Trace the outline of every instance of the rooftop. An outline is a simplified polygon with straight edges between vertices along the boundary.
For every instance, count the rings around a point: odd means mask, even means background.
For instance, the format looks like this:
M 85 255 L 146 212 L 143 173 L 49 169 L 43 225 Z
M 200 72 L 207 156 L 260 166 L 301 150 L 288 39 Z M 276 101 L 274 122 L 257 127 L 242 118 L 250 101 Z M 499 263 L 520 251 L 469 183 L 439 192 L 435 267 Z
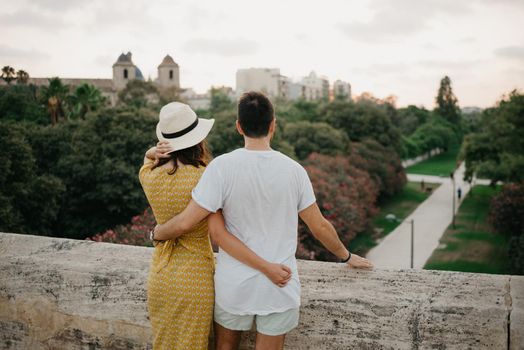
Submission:
M 174 66 L 178 67 L 178 65 L 173 59 L 170 55 L 166 55 L 163 60 L 159 66 Z

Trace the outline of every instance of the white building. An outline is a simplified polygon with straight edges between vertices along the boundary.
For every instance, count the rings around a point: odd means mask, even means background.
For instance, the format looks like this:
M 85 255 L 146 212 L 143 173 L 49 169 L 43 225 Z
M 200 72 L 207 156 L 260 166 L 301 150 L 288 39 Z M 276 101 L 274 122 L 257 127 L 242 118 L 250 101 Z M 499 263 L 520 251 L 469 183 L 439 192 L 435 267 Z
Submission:
M 274 98 L 287 98 L 288 90 L 288 79 L 284 76 L 280 74 L 280 70 L 277 68 L 251 68 L 247 69 L 238 69 L 236 75 L 236 92 L 238 97 L 243 93 L 249 91 L 257 91 L 262 92 Z
M 209 109 L 211 105 L 212 91 L 213 89 L 222 93 L 228 97 L 232 102 L 236 101 L 236 94 L 234 90 L 230 87 L 223 86 L 221 87 L 215 87 L 202 94 L 197 93 L 191 88 L 184 89 L 180 95 L 181 99 L 189 105 L 195 110 L 202 109 Z
M 211 94 L 208 92 L 201 94 L 196 93 L 192 88 L 186 88 L 180 95 L 181 99 L 189 105 L 195 110 L 202 109 L 209 109 L 211 100 Z
M 296 82 L 289 82 L 288 87 L 288 100 L 296 100 L 305 98 L 305 87 L 302 83 Z
M 336 80 L 333 84 L 333 97 L 335 98 L 346 99 L 351 100 L 351 85 L 347 82 L 345 82 L 341 80 Z
M 329 81 L 326 77 L 322 76 L 317 76 L 313 70 L 310 74 L 302 79 L 302 83 L 304 86 L 304 97 L 306 100 L 310 100 L 329 99 Z

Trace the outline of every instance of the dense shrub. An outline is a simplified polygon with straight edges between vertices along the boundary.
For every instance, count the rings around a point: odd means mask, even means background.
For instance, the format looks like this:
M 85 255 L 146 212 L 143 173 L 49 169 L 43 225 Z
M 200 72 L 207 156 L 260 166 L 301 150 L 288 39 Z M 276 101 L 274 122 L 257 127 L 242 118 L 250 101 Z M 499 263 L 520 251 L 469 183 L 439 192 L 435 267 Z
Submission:
M 15 121 L 28 121 L 40 124 L 49 124 L 50 122 L 45 106 L 40 103 L 37 95 L 38 89 L 33 85 L 20 85 L 5 86 L 0 86 L 0 120 L 4 121 L 8 120 Z
M 379 190 L 375 186 L 368 173 L 352 165 L 347 157 L 340 156 L 332 157 L 324 155 L 312 154 L 303 163 L 313 184 L 318 204 L 325 217 L 334 225 L 341 239 L 346 246 L 357 234 L 371 229 L 371 218 L 376 214 L 377 210 L 375 203 Z M 296 254 L 302 258 L 328 260 L 333 260 L 334 256 L 325 249 L 309 232 L 302 222 L 299 228 L 299 247 Z
M 148 207 L 144 212 L 139 215 L 134 216 L 129 224 L 116 226 L 114 229 L 109 229 L 86 239 L 99 242 L 116 243 L 145 246 L 153 246 L 149 238 L 149 231 L 154 228 L 156 222 L 150 207 Z
M 35 156 L 27 137 L 34 129 L 32 125 L 15 125 L 14 123 L 0 122 L 0 231 L 7 232 L 53 234 L 52 226 L 59 214 L 61 196 L 65 193 L 65 188 L 60 180 L 52 175 L 39 172 Z
M 408 136 L 412 134 L 418 127 L 428 121 L 430 117 L 431 112 L 422 107 L 422 108 L 412 105 L 402 108 L 398 108 L 396 117 L 393 121 L 399 128 L 403 135 Z
M 495 108 L 484 110 L 479 131 L 470 135 L 465 138 L 462 151 L 466 164 L 466 171 L 465 175 L 468 179 L 476 175 L 482 178 L 488 178 L 494 183 L 498 181 L 508 182 L 519 182 L 524 181 L 524 94 L 517 91 L 514 91 L 501 100 Z
M 489 212 L 489 222 L 496 232 L 509 236 L 508 254 L 510 261 L 510 273 L 517 274 L 524 274 L 524 182 L 519 183 L 512 183 L 504 185 L 503 189 L 491 200 Z
M 4 202 L 2 212 L 4 217 L 1 229 L 27 233 L 46 234 L 76 238 L 81 238 L 128 221 L 130 217 L 143 210 L 147 204 L 137 178 L 138 171 L 142 163 L 145 150 L 155 143 L 154 129 L 157 117 L 147 110 L 131 110 L 107 109 L 87 116 L 87 120 L 71 121 L 51 126 L 41 127 L 36 125 L 15 128 L 2 123 L 2 172 L 1 191 Z
M 436 148 L 446 150 L 453 145 L 459 143 L 460 135 L 450 123 L 439 117 L 433 116 L 430 120 L 420 126 L 408 137 L 404 138 L 402 158 L 412 158 L 424 153 L 428 152 Z
M 509 274 L 524 275 L 524 231 L 520 235 L 511 237 L 509 241 L 508 248 L 508 255 L 510 259 L 509 264 Z
M 402 152 L 402 143 L 401 134 L 398 128 L 393 125 L 389 112 L 389 104 L 382 105 L 370 100 L 361 100 L 355 103 L 337 100 L 325 105 L 321 110 L 320 115 L 321 120 L 327 123 L 334 128 L 345 131 L 351 141 L 360 141 L 367 138 L 372 138 L 384 146 L 391 148 L 398 153 Z
M 329 155 L 347 154 L 349 150 L 349 140 L 347 136 L 343 131 L 337 130 L 325 123 L 313 123 L 304 121 L 293 123 L 288 123 L 284 130 L 284 138 L 294 148 L 294 152 L 299 159 L 304 159 L 312 153 L 317 153 Z
M 378 191 L 379 200 L 392 196 L 401 191 L 407 181 L 406 175 L 399 156 L 392 149 L 384 147 L 379 143 L 370 139 L 366 139 L 361 142 L 353 143 L 352 150 L 349 161 L 354 166 L 368 173 Z
M 509 236 L 520 235 L 524 228 L 524 182 L 516 183 L 506 184 L 498 194 L 494 196 L 490 203 L 489 220 L 490 224 L 499 232 Z

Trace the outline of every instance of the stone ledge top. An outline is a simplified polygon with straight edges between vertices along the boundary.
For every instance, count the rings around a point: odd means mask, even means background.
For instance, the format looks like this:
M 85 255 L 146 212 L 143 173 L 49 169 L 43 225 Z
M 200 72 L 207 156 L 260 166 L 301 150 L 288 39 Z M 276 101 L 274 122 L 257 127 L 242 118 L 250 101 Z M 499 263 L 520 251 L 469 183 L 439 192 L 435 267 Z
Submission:
M 467 348 L 497 348 L 524 349 L 524 276 L 496 275 L 429 270 L 393 269 L 356 270 L 347 268 L 344 264 L 299 260 L 299 271 L 302 287 L 301 321 L 299 327 L 287 336 L 286 349 L 341 349 L 346 347 L 372 349 Z M 122 348 L 144 349 L 150 346 L 150 330 L 147 316 L 145 284 L 153 248 L 7 233 L 0 233 L 0 341 L 10 344 L 6 348 L 98 348 L 120 348 L 114 344 L 126 344 Z M 243 343 L 246 347 L 253 342 L 252 333 Z

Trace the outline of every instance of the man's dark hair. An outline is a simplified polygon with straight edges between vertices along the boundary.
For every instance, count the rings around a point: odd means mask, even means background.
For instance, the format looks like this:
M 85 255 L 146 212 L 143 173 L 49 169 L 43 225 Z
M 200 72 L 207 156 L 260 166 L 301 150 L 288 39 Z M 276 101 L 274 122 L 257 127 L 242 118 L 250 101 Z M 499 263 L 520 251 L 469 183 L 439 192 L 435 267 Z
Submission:
M 246 136 L 254 138 L 264 137 L 264 136 L 268 135 L 270 125 L 274 118 L 274 111 L 273 106 L 269 99 L 264 94 L 257 92 L 245 92 L 240 98 L 238 105 L 238 120 L 240 125 Z

